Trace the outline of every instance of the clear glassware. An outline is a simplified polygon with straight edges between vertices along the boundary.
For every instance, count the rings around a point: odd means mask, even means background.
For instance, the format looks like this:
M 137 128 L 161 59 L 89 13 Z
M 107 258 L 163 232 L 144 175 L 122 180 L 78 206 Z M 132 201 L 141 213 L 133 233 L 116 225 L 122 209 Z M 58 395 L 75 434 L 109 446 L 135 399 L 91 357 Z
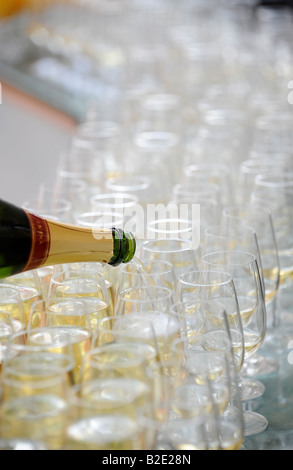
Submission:
M 140 258 L 143 262 L 147 260 L 164 260 L 169 262 L 173 265 L 176 278 L 181 274 L 185 272 L 196 270 L 198 267 L 196 252 L 193 248 L 190 240 L 176 239 L 162 240 L 148 240 L 143 243 L 140 252 Z
M 105 171 L 104 175 L 106 178 L 124 174 L 125 170 L 122 163 L 121 152 L 123 152 L 124 138 L 122 129 L 119 123 L 112 121 L 97 120 L 97 121 L 84 122 L 78 126 L 77 130 L 72 142 L 72 147 L 85 146 L 90 147 L 95 156 L 96 164 L 101 163 L 101 168 Z M 98 165 L 94 167 L 98 170 Z
M 52 349 L 53 351 L 58 350 L 64 344 L 71 353 L 74 363 L 74 367 L 72 371 L 71 378 L 74 385 L 80 383 L 80 371 L 82 358 L 86 351 L 92 348 L 93 335 L 96 325 L 101 313 L 99 309 L 93 307 L 94 300 L 89 303 L 80 299 L 69 298 L 65 299 L 52 298 L 48 304 L 41 302 L 35 303 L 32 307 L 30 321 L 28 326 L 29 330 L 29 344 L 32 348 L 35 347 Z
M 54 220 L 59 220 L 68 223 L 72 222 L 71 214 L 72 208 L 71 202 L 67 199 L 57 198 L 48 197 L 48 200 L 42 200 L 42 198 L 38 198 L 34 200 L 26 201 L 22 203 L 22 208 L 33 213 L 42 217 L 50 218 Z
M 133 195 L 137 197 L 140 204 L 145 204 L 152 200 L 151 193 L 152 184 L 150 179 L 146 176 L 134 175 L 128 175 L 130 176 L 125 176 L 108 178 L 105 184 L 106 189 L 111 192 L 116 193 L 124 193 Z
M 133 158 L 131 163 L 132 172 L 137 175 L 145 174 L 152 182 L 152 191 L 151 195 L 154 202 L 166 203 L 171 198 L 172 188 L 176 181 L 175 176 L 178 172 L 177 163 L 178 157 L 181 152 L 181 139 L 179 135 L 175 133 L 169 132 L 165 129 L 161 131 L 152 130 L 145 132 L 139 132 L 134 138 L 133 151 Z M 161 184 L 161 175 L 164 175 L 164 185 Z
M 123 315 L 136 312 L 136 313 L 149 310 L 151 311 L 155 310 L 163 312 L 167 312 L 169 307 L 173 304 L 173 293 L 169 288 L 160 286 L 143 286 L 141 287 L 131 287 L 118 292 L 115 306 L 114 313 L 119 315 Z
M 102 193 L 91 197 L 90 201 L 91 205 L 91 211 L 95 211 L 108 210 L 111 212 L 120 213 L 120 212 L 125 215 L 125 213 L 135 207 L 139 202 L 138 197 L 132 194 L 122 193 Z
M 262 283 L 263 285 L 263 289 L 265 289 L 262 261 L 257 234 L 254 228 L 248 225 L 240 224 L 235 220 L 222 217 L 222 221 L 221 225 L 208 227 L 205 231 L 205 237 L 202 246 L 202 256 L 208 253 L 219 251 L 245 251 L 253 254 L 257 258 Z
M 109 343 L 125 343 L 139 352 L 144 356 L 146 364 L 150 364 L 158 360 L 160 352 L 156 334 L 155 327 L 151 321 L 145 320 L 143 322 L 143 328 L 139 330 L 138 316 L 134 314 L 126 317 L 118 315 L 113 315 L 100 319 L 94 333 L 93 348 L 99 347 Z
M 1 326 L 1 357 L 0 361 L 1 365 L 2 365 L 5 352 L 7 339 L 9 338 L 12 333 L 26 329 L 27 320 L 24 307 L 23 302 L 18 289 L 10 285 L 4 285 L 0 285 L 0 304 Z
M 252 227 L 255 231 L 261 262 L 262 271 L 264 279 L 266 304 L 269 305 L 276 296 L 279 287 L 280 275 L 280 268 L 279 255 L 273 220 L 270 211 L 263 207 L 249 204 L 241 207 L 224 208 L 222 215 L 222 225 L 229 225 L 229 219 L 231 220 L 231 224 L 239 222 L 241 232 L 243 224 Z
M 73 412 L 70 420 L 66 429 L 66 434 L 64 446 L 64 450 L 77 450 L 84 451 L 88 450 L 113 451 L 122 450 L 126 451 L 140 450 L 144 450 L 142 442 L 145 442 L 145 437 L 138 417 L 140 413 L 134 411 L 136 408 L 134 403 L 136 398 L 135 392 L 129 388 L 125 389 L 125 383 L 121 377 L 117 382 L 121 382 L 120 388 L 117 389 L 117 383 L 108 384 L 109 395 L 103 397 L 99 400 L 99 394 L 97 391 L 97 399 L 93 396 L 91 400 L 86 396 L 82 396 L 80 392 L 75 393 L 70 402 L 70 406 Z M 122 405 L 118 402 L 117 391 L 124 395 L 125 400 Z M 113 396 L 112 408 L 110 408 L 111 404 L 111 396 Z M 128 406 L 124 403 L 128 400 Z M 109 409 L 107 413 L 107 405 Z
M 21 323 L 25 322 L 25 327 L 28 325 L 30 317 L 30 313 L 32 305 L 36 302 L 43 300 L 42 295 L 36 288 L 28 286 L 23 285 L 5 284 L 0 284 L 0 289 L 5 288 L 12 288 L 18 292 L 18 299 L 19 297 L 22 305 L 21 309 L 24 313 L 24 318 L 21 312 L 21 319 L 22 317 Z M 11 311 L 12 315 L 16 315 L 15 307 L 17 302 L 16 303 L 16 298 L 12 301 L 12 295 L 11 298 L 12 302 L 8 301 L 5 298 L 6 294 L 5 293 L 3 299 L 4 307 L 7 303 L 9 306 L 9 311 Z M 17 311 L 19 311 L 18 308 L 17 306 Z
M 67 266 L 53 274 L 50 287 L 49 299 L 54 298 L 67 299 L 65 298 L 88 299 L 96 299 L 100 301 L 104 309 L 111 309 L 111 303 L 105 279 L 102 273 L 97 271 L 85 269 L 74 269 Z
M 210 184 L 214 184 L 220 188 L 221 200 L 222 204 L 225 205 L 230 201 L 231 194 L 233 193 L 233 181 L 231 175 L 230 170 L 228 166 L 223 164 L 207 164 L 199 163 L 186 166 L 184 170 L 184 174 L 182 182 L 188 185 L 195 184 L 198 182 Z
M 243 418 L 243 413 L 237 374 L 233 360 L 231 362 L 231 346 L 228 336 L 224 342 L 223 338 L 217 343 L 213 341 L 214 349 L 208 349 L 211 344 L 210 332 L 191 340 L 184 337 L 174 342 L 173 349 L 175 356 L 181 355 L 181 373 L 176 375 L 181 377 L 181 383 L 176 383 L 172 390 L 170 400 L 170 407 L 174 414 L 174 418 L 181 419 L 202 418 L 203 422 L 208 449 L 217 449 L 234 450 L 240 448 L 244 437 Z M 182 428 L 182 437 L 187 435 Z
M 265 340 L 267 322 L 266 315 L 265 299 L 262 282 L 257 261 L 253 254 L 245 252 L 222 251 L 206 254 L 202 259 L 202 270 L 222 270 L 230 274 L 234 282 L 243 327 L 245 354 L 245 360 L 257 352 Z M 264 431 L 268 425 L 267 419 L 257 413 L 245 411 L 244 415 L 245 425 L 245 435 L 252 435 Z M 264 387 L 262 383 L 256 380 L 248 379 L 242 377 L 240 382 L 243 402 L 261 396 L 264 392 Z
M 164 93 L 153 93 L 141 97 L 138 104 L 137 121 L 137 132 L 168 132 L 175 133 L 180 132 L 180 135 L 183 131 L 182 126 L 182 122 L 184 109 L 182 101 L 182 97 L 178 94 Z
M 32 353 L 16 355 L 8 355 L 2 374 L 2 384 L 3 390 L 1 412 L 2 419 L 1 434 L 7 438 L 24 438 L 41 440 L 51 450 L 57 450 L 62 448 L 64 444 L 64 437 L 69 415 L 68 403 L 70 386 L 68 378 L 68 362 L 59 354 L 38 351 L 36 354 Z
M 280 267 L 280 283 L 278 297 L 279 310 L 277 315 L 281 323 L 288 328 L 290 328 L 290 317 L 286 312 L 286 301 L 290 306 L 291 302 L 289 285 L 290 286 L 292 282 L 292 248 L 293 244 L 292 229 L 292 206 L 293 184 L 293 178 L 292 173 L 287 173 L 282 172 L 270 172 L 258 175 L 255 180 L 254 192 L 251 197 L 251 202 L 256 205 L 266 207 L 270 210 L 273 223 L 278 251 Z M 285 299 L 288 295 L 288 300 Z
M 233 280 L 230 273 L 223 270 L 217 271 L 216 268 L 213 272 L 207 269 L 202 271 L 195 271 L 181 275 L 178 280 L 177 291 L 177 298 L 179 302 L 186 302 L 192 306 L 192 317 L 197 317 L 203 319 L 203 333 L 199 335 L 199 339 L 206 333 L 210 333 L 211 344 L 215 344 L 223 342 L 227 344 L 228 339 L 231 343 L 235 366 L 238 371 L 243 368 L 245 350 L 244 347 L 244 337 L 243 326 L 240 314 L 239 304 Z M 192 334 L 188 334 L 185 339 L 191 338 L 192 343 L 197 342 L 197 334 L 194 339 Z M 189 321 L 187 315 L 185 320 Z M 186 326 L 188 332 L 188 324 Z
M 91 211 L 83 213 L 76 214 L 75 219 L 75 223 L 80 226 L 87 228 L 91 228 L 98 231 L 101 229 L 110 229 L 114 227 L 123 229 L 125 226 L 125 221 L 123 216 L 121 213 L 108 210 L 100 210 L 98 211 Z
M 289 156 L 282 154 L 279 157 L 274 154 L 274 156 L 267 155 L 269 154 L 265 152 L 262 159 L 256 151 L 256 156 L 247 160 L 243 161 L 240 166 L 238 179 L 240 187 L 241 196 L 239 200 L 239 204 L 246 204 L 250 199 L 251 194 L 254 189 L 254 184 L 256 176 L 263 173 L 270 172 L 273 168 L 277 171 L 279 171 L 281 167 L 283 169 L 289 168 Z
M 87 192 L 87 185 L 86 181 L 79 179 L 75 175 L 65 171 L 65 169 L 57 168 L 55 178 L 52 185 L 40 184 L 38 194 L 40 201 L 48 200 L 49 198 L 53 200 L 59 199 L 67 201 L 71 204 L 71 214 L 66 218 L 70 222 L 74 223 L 74 214 L 85 212 L 89 209 L 90 204 Z
M 119 292 L 132 287 L 159 286 L 166 287 L 171 290 L 174 298 L 176 287 L 176 280 L 173 265 L 167 261 L 155 260 L 147 260 L 142 263 L 140 260 L 141 268 L 138 267 L 136 262 L 132 263 L 132 262 L 120 268 L 117 277 L 117 292 Z
M 168 240 L 177 239 L 190 240 L 192 244 L 192 247 L 196 248 L 199 246 L 200 238 L 199 230 L 197 225 L 199 221 L 197 220 L 195 221 L 190 218 L 179 218 L 170 216 L 172 217 L 160 218 L 148 221 L 147 230 L 147 240 Z

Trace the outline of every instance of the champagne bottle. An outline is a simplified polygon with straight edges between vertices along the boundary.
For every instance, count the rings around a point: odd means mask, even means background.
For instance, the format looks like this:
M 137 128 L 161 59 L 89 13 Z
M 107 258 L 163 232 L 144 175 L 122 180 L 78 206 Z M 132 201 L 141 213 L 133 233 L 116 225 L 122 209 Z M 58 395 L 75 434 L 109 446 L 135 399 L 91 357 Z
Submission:
M 14 274 L 35 269 L 40 267 L 75 262 L 103 262 L 114 266 L 131 261 L 135 253 L 136 245 L 134 236 L 130 233 L 117 228 L 107 229 L 86 228 L 62 223 L 38 216 L 4 201 L 0 200 L 0 278 L 4 278 Z

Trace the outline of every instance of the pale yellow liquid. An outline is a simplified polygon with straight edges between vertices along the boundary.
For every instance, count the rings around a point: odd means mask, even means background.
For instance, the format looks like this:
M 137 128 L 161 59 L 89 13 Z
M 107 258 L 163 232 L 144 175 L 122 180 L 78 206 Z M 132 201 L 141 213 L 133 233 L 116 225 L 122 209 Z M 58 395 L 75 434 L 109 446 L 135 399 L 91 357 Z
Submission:
M 229 298 L 221 298 L 223 297 L 210 300 L 207 304 L 207 319 L 212 322 L 215 326 L 223 327 L 225 323 L 224 322 L 224 318 L 223 311 L 225 311 L 227 315 L 227 319 L 231 328 L 239 326 L 239 320 L 237 316 L 237 313 L 235 301 Z M 249 324 L 256 310 L 255 305 L 254 299 L 248 296 L 244 297 L 245 296 L 238 295 L 238 300 L 240 315 L 243 326 Z
M 63 280 L 60 284 L 56 284 L 55 290 L 53 290 L 53 294 L 57 297 L 64 298 L 68 297 L 72 298 L 77 297 L 77 298 L 82 297 L 95 297 L 100 298 L 102 294 L 96 280 L 88 278 L 72 278 L 74 279 Z
M 66 402 L 60 398 L 56 396 L 48 394 L 40 395 L 26 396 L 6 401 L 2 404 L 1 415 L 1 434 L 3 438 L 13 439 L 14 438 L 24 438 L 41 441 L 51 450 L 59 449 L 63 447 L 68 415 L 68 411 Z
M 83 358 L 86 352 L 91 349 L 91 340 L 92 334 L 90 330 L 79 327 L 68 327 L 63 327 L 50 328 L 48 331 L 44 326 L 43 330 L 29 335 L 29 344 L 42 346 L 46 345 L 58 347 L 58 343 L 61 344 L 67 343 L 71 345 L 75 365 L 73 373 L 73 380 L 75 384 L 80 383 L 81 375 L 81 367 Z
M 282 288 L 286 288 L 286 287 L 291 285 L 293 281 L 293 251 L 291 250 L 279 250 L 280 270 L 280 287 Z
M 204 335 L 204 342 L 202 346 L 204 350 L 213 352 L 218 351 L 227 351 L 228 340 L 226 331 L 214 330 Z M 244 355 L 244 348 L 242 332 L 238 330 L 230 329 L 230 332 L 232 340 L 232 349 L 234 358 L 234 362 L 235 366 L 238 371 L 242 368 Z M 221 377 L 222 373 L 221 370 L 223 370 L 220 365 L 219 372 L 215 376 L 215 377 L 211 377 L 211 380 L 215 380 L 216 377 L 220 375 Z
M 10 314 L 11 317 L 19 320 L 20 321 L 24 321 L 28 323 L 30 316 L 31 308 L 33 304 L 41 299 L 41 294 L 34 288 L 30 287 L 18 286 L 18 290 L 20 295 L 25 316 L 22 318 L 23 313 L 19 304 L 19 303 L 14 301 L 12 302 L 8 300 L 6 301 L 2 299 L 0 303 L 0 310 L 4 311 Z
M 253 331 L 247 329 L 245 330 L 244 331 L 244 336 L 245 354 L 245 358 L 252 356 L 255 352 L 257 352 L 262 343 L 263 339 L 264 338 L 261 338 L 259 334 L 258 334 Z
M 7 342 L 12 334 L 22 330 L 25 328 L 25 325 L 19 321 L 12 318 L 9 322 L 1 321 L 0 319 L 0 374 L 3 362 L 5 360 L 5 356 L 7 348 Z
M 272 301 L 275 297 L 277 293 L 279 287 L 280 281 L 280 269 L 278 266 L 265 268 L 265 262 L 264 260 L 263 265 L 263 273 L 265 288 L 265 298 L 266 304 Z
M 84 299 L 84 303 L 85 311 L 80 313 L 79 306 L 75 309 L 74 303 L 67 304 L 62 302 L 51 305 L 48 310 L 47 320 L 47 324 L 51 326 L 66 326 L 85 327 L 90 328 L 94 331 L 98 325 L 99 321 L 108 316 L 110 313 L 108 304 L 102 300 L 94 297 L 91 297 Z
M 70 450 L 139 450 L 139 437 L 138 426 L 136 421 L 127 416 L 121 415 L 106 415 L 94 416 L 78 420 L 70 426 L 67 431 L 67 443 L 66 447 Z

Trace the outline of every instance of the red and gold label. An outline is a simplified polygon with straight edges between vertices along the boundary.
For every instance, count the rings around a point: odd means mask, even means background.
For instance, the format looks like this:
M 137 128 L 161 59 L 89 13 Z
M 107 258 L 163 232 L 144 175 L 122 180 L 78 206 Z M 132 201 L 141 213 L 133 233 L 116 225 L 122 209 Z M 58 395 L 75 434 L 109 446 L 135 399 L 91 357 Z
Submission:
M 33 270 L 45 264 L 49 254 L 51 242 L 51 239 L 49 227 L 47 221 L 41 218 L 30 213 L 26 212 L 28 218 L 30 223 L 31 229 L 31 239 L 32 239 L 30 256 L 29 257 L 26 265 L 23 271 Z

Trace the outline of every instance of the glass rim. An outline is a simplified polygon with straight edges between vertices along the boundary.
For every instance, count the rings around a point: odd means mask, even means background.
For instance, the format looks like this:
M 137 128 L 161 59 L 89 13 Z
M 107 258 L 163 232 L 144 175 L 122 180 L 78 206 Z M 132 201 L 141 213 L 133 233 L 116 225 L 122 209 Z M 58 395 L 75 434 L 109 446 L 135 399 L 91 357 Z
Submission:
M 270 189 L 279 188 L 287 189 L 285 188 L 293 188 L 293 173 L 289 172 L 277 172 L 269 171 L 264 173 L 258 174 L 255 179 L 255 185 L 260 186 Z M 270 180 L 271 177 L 271 182 Z
M 178 238 L 171 238 L 167 239 L 149 240 L 148 240 L 142 244 L 142 251 L 144 251 L 156 253 L 180 253 L 190 251 L 194 251 L 192 248 L 192 243 L 190 240 L 186 240 Z M 181 245 L 181 248 L 175 249 L 177 250 L 171 249 L 167 249 L 167 244 L 172 244 Z M 154 244 L 153 249 L 157 243 L 157 245 L 161 245 L 166 248 L 164 250 L 158 248 L 156 250 L 148 248 L 152 245 Z
M 150 178 L 138 176 L 122 178 L 124 177 L 117 177 L 109 178 L 106 183 L 106 187 L 109 189 L 115 189 L 116 192 L 121 192 L 146 190 L 150 188 L 151 184 Z
M 217 251 L 213 252 L 203 255 L 202 260 L 204 262 L 208 265 L 215 266 L 238 267 L 250 265 L 253 263 L 257 262 L 257 260 L 256 256 L 249 252 L 239 251 L 228 251 L 222 250 L 224 251 Z M 239 262 L 227 265 L 226 263 L 215 263 L 217 264 L 208 261 L 207 258 L 210 257 L 217 255 L 222 255 L 220 254 L 227 256 L 225 255 L 232 256 L 239 256 L 249 258 L 243 263 L 239 263 Z
M 132 287 L 124 289 L 118 293 L 118 299 L 122 300 L 122 301 L 126 298 L 126 302 L 133 303 L 140 303 L 144 304 L 149 302 L 154 303 L 163 301 L 165 299 L 171 299 L 173 294 L 172 295 L 172 290 L 166 287 L 162 286 L 143 286 L 139 287 Z M 128 292 L 143 291 L 149 293 L 151 290 L 155 290 L 156 292 L 160 292 L 164 293 L 164 295 L 160 297 L 157 296 L 153 298 L 154 297 L 149 296 L 149 298 L 145 299 L 140 299 L 142 298 L 134 299 L 128 298 L 124 297 L 126 296 L 130 293 Z M 155 308 L 154 311 L 156 311 Z
M 139 198 L 133 194 L 126 193 L 122 192 L 118 192 L 116 193 L 104 193 L 91 196 L 90 201 L 92 205 L 96 204 L 100 202 L 104 207 L 109 207 L 109 208 L 113 207 L 120 208 L 131 207 L 135 204 L 139 204 Z M 108 202 L 110 203 L 103 202 L 103 200 L 107 200 L 108 199 L 112 199 L 113 203 Z M 115 204 L 115 200 L 119 201 L 123 200 L 117 204 Z M 124 200 L 127 202 L 123 202 Z
M 165 234 L 169 235 L 181 233 L 191 233 L 193 229 L 192 221 L 188 219 L 174 218 L 167 219 L 166 217 L 166 219 L 162 219 L 154 220 L 148 223 L 148 230 L 154 233 L 161 234 Z M 166 226 L 169 224 L 177 224 L 179 225 L 178 229 L 171 229 L 157 228 L 155 227 L 161 224 L 165 224 Z M 179 227 L 183 224 L 185 228 L 181 228 Z
M 216 271 L 212 270 L 208 271 L 203 271 L 195 270 L 187 273 L 182 273 L 184 274 L 179 275 L 178 280 L 179 284 L 188 286 L 201 287 L 210 287 L 226 285 L 231 284 L 233 281 L 232 275 L 227 272 L 221 271 Z M 195 274 L 199 274 L 199 280 L 201 276 L 209 275 L 207 276 L 213 275 L 221 277 L 226 278 L 226 279 L 219 282 L 203 282 L 205 281 L 198 282 L 188 281 L 184 280 L 184 278 Z

